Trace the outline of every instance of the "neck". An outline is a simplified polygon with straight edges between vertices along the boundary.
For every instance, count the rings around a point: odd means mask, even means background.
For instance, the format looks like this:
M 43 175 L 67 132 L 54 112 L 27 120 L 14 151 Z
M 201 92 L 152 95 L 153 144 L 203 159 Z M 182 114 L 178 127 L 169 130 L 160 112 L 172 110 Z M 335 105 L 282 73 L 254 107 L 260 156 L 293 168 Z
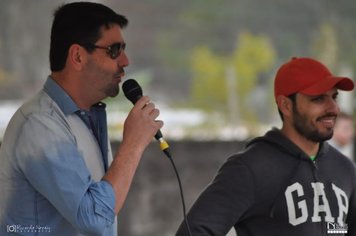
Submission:
M 283 126 L 281 130 L 282 133 L 294 143 L 309 156 L 316 156 L 316 153 L 317 155 L 319 149 L 320 143 L 318 142 L 311 141 L 306 138 L 298 133 L 295 129 L 289 129 L 285 126 Z
M 71 75 L 63 71 L 60 72 L 53 72 L 51 73 L 51 77 L 62 89 L 66 91 L 66 92 L 72 99 L 80 109 L 86 110 L 90 110 L 91 106 L 97 102 L 93 101 L 92 101 L 91 97 L 90 97 L 85 93 L 85 89 L 80 84 L 80 79 L 73 75 Z

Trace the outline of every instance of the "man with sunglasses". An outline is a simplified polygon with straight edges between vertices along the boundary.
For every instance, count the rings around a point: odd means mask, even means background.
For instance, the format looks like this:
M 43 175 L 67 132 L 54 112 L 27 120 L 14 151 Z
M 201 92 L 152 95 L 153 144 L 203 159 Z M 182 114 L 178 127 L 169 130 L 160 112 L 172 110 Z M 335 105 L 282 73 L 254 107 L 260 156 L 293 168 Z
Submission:
M 146 95 L 139 99 L 128 115 L 124 125 L 123 140 L 113 159 L 107 133 L 105 104 L 100 101 L 108 97 L 115 97 L 119 92 L 119 85 L 124 75 L 124 69 L 129 63 L 125 50 L 125 43 L 121 32 L 128 22 L 125 17 L 100 4 L 85 2 L 65 4 L 55 12 L 51 34 L 50 57 L 51 74 L 46 81 L 43 89 L 36 96 L 19 108 L 10 121 L 0 149 L 0 235 L 14 234 L 19 235 L 97 235 L 114 236 L 116 229 L 116 216 L 122 207 L 141 156 L 154 135 L 163 125 L 162 121 L 156 121 L 159 111 Z

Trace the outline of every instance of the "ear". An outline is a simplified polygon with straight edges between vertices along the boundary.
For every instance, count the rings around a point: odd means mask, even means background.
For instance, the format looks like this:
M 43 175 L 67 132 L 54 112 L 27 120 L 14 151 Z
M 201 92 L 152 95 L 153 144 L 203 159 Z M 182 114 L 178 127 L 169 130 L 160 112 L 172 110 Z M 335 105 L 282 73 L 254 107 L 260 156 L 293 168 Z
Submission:
M 71 45 L 68 51 L 68 61 L 74 69 L 78 70 L 82 70 L 84 64 L 86 59 L 85 49 L 81 46 L 77 44 L 72 44 L 74 45 Z
M 276 100 L 277 102 L 278 107 L 281 112 L 282 112 L 284 117 L 291 117 L 293 113 L 293 103 L 291 99 L 283 95 L 279 95 Z

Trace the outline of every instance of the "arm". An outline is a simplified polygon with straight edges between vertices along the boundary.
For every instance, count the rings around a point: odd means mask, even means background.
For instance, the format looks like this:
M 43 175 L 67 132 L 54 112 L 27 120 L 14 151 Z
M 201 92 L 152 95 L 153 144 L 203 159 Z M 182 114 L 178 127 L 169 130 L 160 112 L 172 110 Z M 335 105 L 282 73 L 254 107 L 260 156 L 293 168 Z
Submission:
M 252 204 L 254 200 L 253 178 L 249 169 L 237 159 L 233 157 L 228 160 L 221 168 L 212 183 L 206 188 L 193 205 L 188 214 L 187 218 L 193 235 L 205 236 L 226 235 L 231 228 L 236 224 Z M 179 236 L 189 236 L 185 225 L 183 222 L 175 235 Z
M 347 235 L 350 236 L 356 236 L 356 197 L 356 181 L 354 181 L 355 184 L 353 193 L 351 194 L 349 202 L 349 208 L 348 215 L 347 217 L 346 222 L 348 226 L 348 231 Z M 356 175 L 353 175 L 354 178 L 352 179 L 356 180 Z M 355 166 L 356 168 L 356 165 Z
M 38 192 L 69 222 L 82 233 L 100 235 L 111 226 L 126 196 L 135 169 L 144 149 L 151 140 L 155 129 L 161 128 L 162 123 L 153 121 L 158 115 L 158 110 L 154 109 L 152 104 L 148 104 L 143 110 L 138 107 L 148 102 L 148 98 L 144 98 L 131 112 L 125 124 L 127 134 L 124 134 L 124 140 L 121 151 L 117 154 L 118 158 L 102 181 L 93 182 L 82 156 L 77 148 L 75 139 L 67 126 L 52 114 L 32 114 L 26 118 L 23 125 L 13 148 L 15 151 L 14 164 L 32 186 Z M 149 133 L 148 126 L 152 129 Z M 119 188 L 122 183 L 122 190 Z M 112 183 L 110 177 L 114 179 Z
M 162 121 L 155 121 L 159 114 L 159 112 L 152 103 L 149 103 L 149 98 L 145 96 L 138 100 L 126 119 L 124 126 L 123 140 L 107 173 L 103 178 L 103 179 L 111 184 L 115 193 L 115 213 L 117 214 L 120 210 L 126 198 L 128 192 L 135 172 L 144 150 L 151 141 L 157 130 L 163 126 Z
M 79 231 L 83 233 L 94 235 L 101 235 L 105 230 L 110 229 L 115 217 L 114 212 L 114 193 L 112 187 L 106 181 L 93 182 L 89 171 L 87 168 L 81 153 L 77 147 L 75 138 L 72 134 L 68 126 L 56 116 L 56 113 L 46 114 L 42 114 L 35 113 L 25 117 L 25 120 L 21 126 L 21 131 L 14 141 L 8 147 L 12 157 L 12 164 L 19 178 L 24 178 L 24 184 L 29 183 L 28 185 L 34 193 L 33 198 L 27 197 L 28 203 L 22 201 L 21 205 L 28 207 L 31 206 L 34 197 L 39 202 L 34 210 L 42 213 L 41 209 L 44 208 L 45 212 L 51 212 L 52 216 L 56 211 Z

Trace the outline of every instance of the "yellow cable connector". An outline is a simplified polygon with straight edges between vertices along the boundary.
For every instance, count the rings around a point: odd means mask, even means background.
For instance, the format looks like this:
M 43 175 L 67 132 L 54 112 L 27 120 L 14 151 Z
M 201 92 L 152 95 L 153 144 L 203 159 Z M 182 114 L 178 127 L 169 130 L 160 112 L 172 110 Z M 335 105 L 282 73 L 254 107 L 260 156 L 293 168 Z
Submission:
M 168 158 L 171 158 L 172 157 L 170 151 L 168 143 L 162 138 L 159 139 L 160 148 L 165 154 Z
M 163 151 L 169 148 L 169 146 L 167 142 L 163 139 L 162 138 L 159 140 L 160 142 L 159 146 L 160 144 L 160 149 Z

